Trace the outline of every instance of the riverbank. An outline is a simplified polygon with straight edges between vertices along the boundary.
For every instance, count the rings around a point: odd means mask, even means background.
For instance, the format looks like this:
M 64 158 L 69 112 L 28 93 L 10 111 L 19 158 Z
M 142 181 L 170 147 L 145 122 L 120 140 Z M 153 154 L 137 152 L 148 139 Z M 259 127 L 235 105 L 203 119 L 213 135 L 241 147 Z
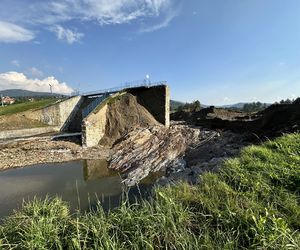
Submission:
M 98 211 L 85 214 L 70 215 L 68 205 L 58 198 L 44 201 L 34 201 L 26 205 L 12 216 L 6 219 L 0 230 L 0 243 L 3 249 L 15 248 L 20 249 L 171 249 L 300 249 L 300 207 L 299 203 L 300 161 L 300 134 L 289 134 L 273 141 L 269 141 L 260 146 L 250 146 L 243 149 L 238 157 L 226 160 L 217 173 L 206 173 L 199 177 L 199 181 L 195 186 L 184 183 L 156 190 L 152 202 L 142 201 L 134 205 L 129 206 L 124 203 L 120 208 L 106 213 L 99 207 Z
M 126 184 L 130 186 L 134 185 L 140 181 L 151 172 L 163 171 L 166 173 L 166 177 L 162 179 L 161 184 L 164 185 L 169 181 L 173 181 L 183 179 L 194 183 L 201 171 L 211 171 L 216 170 L 220 162 L 227 158 L 235 155 L 244 147 L 249 144 L 246 134 L 239 134 L 228 131 L 218 131 L 187 125 L 183 123 L 172 123 L 169 129 L 162 126 L 150 126 L 143 128 L 134 128 L 126 133 L 116 143 L 112 149 L 105 147 L 99 145 L 91 148 L 82 148 L 80 144 L 80 139 L 78 138 L 72 141 L 58 140 L 51 140 L 51 136 L 38 137 L 5 141 L 0 142 L 0 170 L 19 167 L 43 163 L 54 163 L 71 161 L 85 159 L 107 159 L 110 163 L 110 167 L 121 172 Z
M 52 163 L 65 162 L 84 159 L 107 159 L 111 151 L 110 149 L 102 146 L 98 146 L 91 148 L 82 148 L 80 144 L 76 142 L 68 141 L 53 141 L 49 135 L 44 137 L 40 137 L 30 138 L 22 140 L 12 140 L 5 142 L 0 143 L 0 170 L 11 169 L 9 168 L 25 167 L 25 166 L 43 163 Z

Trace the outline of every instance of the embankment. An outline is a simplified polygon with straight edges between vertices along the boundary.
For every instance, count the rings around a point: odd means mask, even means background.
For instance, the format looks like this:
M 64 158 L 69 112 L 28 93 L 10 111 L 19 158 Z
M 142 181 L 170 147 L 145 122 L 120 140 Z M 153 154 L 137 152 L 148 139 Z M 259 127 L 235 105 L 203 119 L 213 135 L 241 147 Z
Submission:
M 82 97 L 78 96 L 76 96 L 49 106 L 41 109 L 32 110 L 24 112 L 23 115 L 29 119 L 38 121 L 45 124 L 52 126 L 58 126 L 62 128 L 70 117 L 76 108 L 77 105 L 79 105 Z

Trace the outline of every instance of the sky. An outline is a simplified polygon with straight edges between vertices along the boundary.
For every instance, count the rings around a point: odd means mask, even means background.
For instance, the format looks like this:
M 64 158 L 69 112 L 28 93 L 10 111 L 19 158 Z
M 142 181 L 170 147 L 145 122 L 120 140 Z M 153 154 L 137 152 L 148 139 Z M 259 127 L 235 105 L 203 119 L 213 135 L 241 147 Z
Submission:
M 151 82 L 167 81 L 171 91 L 171 98 L 183 102 L 197 100 L 204 104 L 220 105 L 241 102 L 261 101 L 270 103 L 288 98 L 293 99 L 300 96 L 300 0 L 108 0 L 0 0 L 0 90 L 16 88 L 39 91 L 49 91 L 49 83 L 53 86 L 53 92 L 69 94 L 76 89 L 83 92 L 119 86 L 123 83 L 143 79 L 149 74 Z

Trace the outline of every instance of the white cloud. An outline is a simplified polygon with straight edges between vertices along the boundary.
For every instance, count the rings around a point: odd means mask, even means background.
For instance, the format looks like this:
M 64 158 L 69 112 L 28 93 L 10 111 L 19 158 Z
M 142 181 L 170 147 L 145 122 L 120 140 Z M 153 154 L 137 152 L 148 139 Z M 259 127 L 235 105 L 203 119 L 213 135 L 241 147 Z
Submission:
M 178 11 L 171 11 L 171 12 L 167 14 L 165 18 L 161 23 L 148 27 L 140 29 L 140 32 L 145 33 L 151 32 L 164 28 L 166 28 L 174 18 L 178 15 L 177 12 Z
M 57 39 L 65 41 L 70 44 L 72 44 L 76 42 L 79 42 L 80 40 L 84 35 L 84 34 L 73 31 L 69 29 L 67 29 L 59 25 L 56 25 L 49 30 L 53 31 L 56 34 L 57 38 Z
M 182 0 L 59 0 L 37 1 L 27 5 L 26 12 L 22 9 L 23 3 L 21 0 L 13 0 L 15 5 L 14 9 L 18 9 L 17 15 L 14 15 L 9 19 L 15 22 L 24 22 L 34 24 L 40 24 L 52 26 L 55 25 L 60 25 L 65 22 L 74 20 L 81 21 L 91 21 L 99 23 L 100 25 L 119 24 L 128 23 L 134 20 L 141 19 L 145 22 L 145 17 L 162 18 L 167 14 L 173 10 L 175 5 Z M 2 16 L 7 20 L 9 16 Z
M 20 63 L 19 60 L 13 60 L 12 59 L 11 64 L 17 67 L 20 67 Z
M 0 42 L 10 43 L 11 42 L 24 42 L 32 40 L 34 37 L 34 36 L 33 32 L 15 24 L 7 22 L 1 21 L 0 22 Z
M 73 92 L 73 89 L 70 87 L 64 82 L 59 82 L 55 77 L 51 76 L 40 80 L 38 79 L 31 79 L 22 73 L 11 71 L 12 72 L 0 73 L 0 90 L 11 89 L 21 89 L 33 91 L 45 92 L 49 92 L 49 85 L 50 83 L 53 87 L 53 92 L 56 93 L 65 94 L 69 94 Z
M 33 67 L 29 69 L 29 74 L 30 72 L 31 76 L 38 78 L 42 77 L 44 75 L 43 72 L 35 67 Z
M 90 20 L 99 22 L 101 25 L 126 23 L 139 18 L 149 16 L 157 16 L 170 7 L 175 0 L 113 0 L 115 1 L 107 0 L 70 0 L 58 1 L 53 1 L 45 7 L 47 14 L 43 15 L 41 20 L 42 22 L 55 23 L 65 20 L 79 19 L 80 20 Z
M 80 41 L 85 34 L 70 29 L 64 28 L 66 22 L 74 21 L 78 23 L 90 22 L 97 23 L 101 25 L 112 25 L 128 23 L 139 20 L 142 26 L 141 32 L 151 32 L 168 26 L 172 19 L 176 17 L 176 7 L 181 0 L 58 0 L 36 1 L 31 2 L 28 0 L 11 0 L 6 2 L 2 3 L 1 7 L 9 11 L 0 11 L 0 27 L 0 42 L 23 42 L 33 40 L 36 35 L 30 30 L 22 27 L 24 24 L 31 29 L 37 30 L 47 28 L 56 33 L 57 39 L 65 41 L 70 44 Z M 152 25 L 154 19 L 158 24 Z M 32 42 L 38 43 L 36 40 Z

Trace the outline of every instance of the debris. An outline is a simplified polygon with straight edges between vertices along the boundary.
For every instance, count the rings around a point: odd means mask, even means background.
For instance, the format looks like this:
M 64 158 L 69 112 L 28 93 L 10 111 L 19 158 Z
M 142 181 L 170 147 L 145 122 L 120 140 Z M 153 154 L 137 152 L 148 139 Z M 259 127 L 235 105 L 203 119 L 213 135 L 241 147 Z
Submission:
M 21 140 L 10 141 L 6 143 L 1 143 L 0 146 L 0 170 L 11 168 L 20 167 L 36 164 L 42 163 L 63 162 L 84 159 L 104 159 L 108 157 L 110 150 L 101 146 L 96 147 L 87 149 L 82 148 L 79 144 L 69 141 L 52 141 L 50 137 L 51 136 L 38 138 L 38 137 Z
M 204 142 L 216 135 L 214 131 L 207 133 L 201 133 L 200 128 L 177 124 L 172 124 L 169 129 L 161 126 L 153 126 L 145 128 L 139 128 L 129 131 L 126 135 L 121 138 L 119 143 L 115 145 L 113 149 L 114 153 L 110 156 L 109 163 L 109 167 L 124 173 L 124 183 L 129 186 L 131 186 L 136 184 L 150 173 L 163 170 L 171 172 L 179 172 L 184 170 L 186 166 L 186 162 L 183 160 L 186 150 L 190 147 L 197 147 L 202 140 Z

